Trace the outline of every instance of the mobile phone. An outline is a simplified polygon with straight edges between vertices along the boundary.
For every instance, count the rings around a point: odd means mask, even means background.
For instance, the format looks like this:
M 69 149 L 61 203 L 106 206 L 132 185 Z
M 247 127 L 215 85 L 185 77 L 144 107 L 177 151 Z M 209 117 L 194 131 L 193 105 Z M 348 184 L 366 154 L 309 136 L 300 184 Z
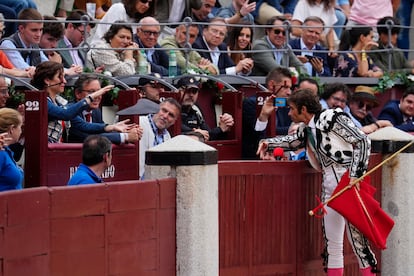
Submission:
M 279 97 L 277 98 L 275 98 L 274 101 L 274 106 L 279 107 L 285 107 L 287 104 L 287 98 Z
M 316 56 L 306 55 L 304 56 L 309 60 L 307 61 L 311 61 L 311 60 L 316 58 L 317 59 L 321 60 L 322 62 L 322 58 Z

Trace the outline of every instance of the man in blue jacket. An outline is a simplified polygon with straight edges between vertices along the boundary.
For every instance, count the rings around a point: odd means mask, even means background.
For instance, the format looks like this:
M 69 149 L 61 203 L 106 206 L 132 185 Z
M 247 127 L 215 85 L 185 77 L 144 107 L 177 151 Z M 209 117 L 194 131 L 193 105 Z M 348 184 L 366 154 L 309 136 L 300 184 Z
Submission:
M 403 94 L 401 100 L 393 100 L 387 103 L 383 108 L 380 113 L 378 117 L 379 120 L 387 120 L 391 122 L 393 126 L 403 131 L 410 132 L 414 132 L 414 125 L 413 121 L 414 113 L 414 87 L 410 86 Z
M 331 71 L 328 65 L 328 60 L 327 49 L 319 44 L 320 38 L 323 32 L 324 28 L 324 23 L 322 19 L 315 16 L 311 16 L 306 18 L 304 22 L 305 27 L 302 32 L 302 37 L 291 40 L 289 43 L 298 59 L 303 62 L 307 71 L 305 72 L 310 76 L 324 76 L 328 77 L 331 76 Z M 318 52 L 324 50 L 327 52 Z
M 88 184 L 103 183 L 101 176 L 107 168 L 111 165 L 112 157 L 112 145 L 110 141 L 105 137 L 98 135 L 92 135 L 87 137 L 83 144 L 82 153 L 82 162 L 73 176 L 69 179 L 68 185 L 79 185 Z

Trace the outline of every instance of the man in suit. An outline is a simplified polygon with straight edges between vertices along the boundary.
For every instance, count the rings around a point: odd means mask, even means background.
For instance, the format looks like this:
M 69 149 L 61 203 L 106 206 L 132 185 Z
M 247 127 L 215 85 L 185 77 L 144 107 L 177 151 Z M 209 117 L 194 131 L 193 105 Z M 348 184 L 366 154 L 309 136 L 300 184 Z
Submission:
M 134 36 L 134 40 L 139 46 L 139 48 L 147 48 L 145 51 L 148 63 L 150 64 L 152 73 L 157 73 L 163 76 L 169 76 L 169 56 L 161 47 L 157 42 L 158 38 L 160 34 L 160 23 L 155 18 L 151 17 L 145 17 L 140 20 L 140 24 L 137 28 L 137 32 Z
M 133 143 L 138 141 L 141 137 L 143 132 L 142 128 L 133 124 L 128 124 L 124 121 L 117 123 L 117 131 L 102 133 L 101 134 L 109 139 L 113 144 Z M 89 75 L 81 75 L 75 83 L 75 93 L 76 101 L 82 100 L 90 94 L 100 89 L 101 87 L 100 83 L 97 77 Z M 99 123 L 103 124 L 102 114 L 100 108 L 101 97 L 99 97 L 90 103 L 88 110 L 84 110 L 79 116 L 87 123 Z M 76 127 L 73 124 L 69 129 L 68 141 L 74 143 L 82 143 L 90 133 L 86 133 Z
M 410 132 L 414 132 L 414 125 L 413 121 L 414 117 L 414 87 L 410 86 L 403 94 L 401 100 L 393 100 L 387 103 L 383 108 L 380 113 L 378 117 L 379 120 L 387 120 L 391 122 L 395 127 L 403 131 Z
M 86 12 L 81 10 L 75 10 L 66 18 L 65 27 L 65 32 L 63 38 L 58 41 L 57 48 L 66 48 L 68 49 L 58 51 L 62 58 L 62 62 L 65 68 L 71 68 L 72 65 L 84 66 L 86 58 L 86 51 L 82 49 L 73 49 L 81 46 L 85 39 L 85 35 L 89 34 L 91 29 L 95 26 L 92 23 L 85 25 L 80 21 L 85 17 L 92 21 L 92 20 Z M 71 22 L 69 21 L 79 21 L 79 23 Z
M 291 93 L 292 83 L 290 69 L 283 67 L 277 67 L 270 72 L 266 77 L 265 81 L 268 91 L 272 92 L 272 102 L 267 104 L 265 103 L 262 107 L 259 117 L 257 117 L 256 112 L 257 105 L 256 100 L 256 96 L 253 96 L 243 99 L 243 123 L 242 128 L 243 132 L 242 155 L 243 159 L 252 159 L 256 158 L 256 146 L 260 139 L 264 138 L 265 132 L 269 118 L 272 112 L 276 111 L 276 133 L 279 135 L 284 135 L 288 133 L 288 129 L 292 122 L 288 115 L 289 109 L 288 107 L 274 107 L 273 100 L 277 97 L 288 97 Z
M 278 67 L 295 67 L 298 72 L 307 72 L 301 61 L 296 57 L 291 48 L 287 43 L 285 24 L 284 26 L 285 17 L 281 16 L 275 16 L 270 19 L 266 25 L 273 25 L 275 26 L 265 29 L 266 35 L 260 39 L 254 41 L 252 49 L 254 51 L 252 55 L 254 65 L 252 75 L 261 76 L 266 76 L 267 73 Z
M 227 34 L 227 27 L 224 19 L 220 18 L 215 18 L 210 21 L 210 24 L 205 26 L 203 30 L 203 35 L 198 37 L 193 46 L 194 49 L 199 49 L 199 53 L 202 57 L 207 59 L 211 61 L 214 65 L 218 67 L 220 74 L 226 74 L 231 75 L 242 74 L 246 75 L 250 73 L 253 67 L 253 60 L 249 58 L 242 59 L 238 64 L 235 64 L 227 53 L 227 46 L 223 41 Z
M 331 72 L 328 65 L 328 57 L 327 52 L 313 52 L 316 51 L 328 50 L 318 44 L 321 35 L 324 29 L 324 24 L 323 20 L 315 16 L 311 16 L 306 18 L 304 22 L 304 28 L 302 32 L 302 37 L 291 40 L 289 43 L 298 59 L 305 65 L 306 71 L 309 76 L 322 76 L 326 77 L 331 76 Z

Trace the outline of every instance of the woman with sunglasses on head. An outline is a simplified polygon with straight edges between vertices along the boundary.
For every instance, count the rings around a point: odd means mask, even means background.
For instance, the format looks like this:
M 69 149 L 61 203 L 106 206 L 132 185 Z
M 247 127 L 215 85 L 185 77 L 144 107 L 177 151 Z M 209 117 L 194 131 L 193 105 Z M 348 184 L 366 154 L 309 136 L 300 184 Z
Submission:
M 106 71 L 111 72 L 112 76 L 123 76 L 134 75 L 136 72 L 137 64 L 139 60 L 138 46 L 137 43 L 133 42 L 132 31 L 131 27 L 126 24 L 122 21 L 118 21 L 113 24 L 105 35 L 103 39 L 94 43 L 91 50 L 87 53 L 87 66 L 93 68 L 104 67 Z
M 250 26 L 246 26 L 242 27 L 239 26 L 232 28 L 228 40 L 228 52 L 232 51 L 251 50 L 251 48 L 253 37 L 253 28 Z M 251 53 L 237 52 L 229 53 L 229 55 L 236 65 L 240 60 L 248 57 L 251 58 Z
M 393 126 L 391 122 L 387 120 L 377 120 L 372 114 L 371 110 L 379 105 L 378 100 L 375 95 L 375 92 L 373 88 L 365 86 L 357 86 L 353 94 L 349 103 L 349 106 L 352 117 L 356 119 L 361 125 L 361 130 L 366 134 L 371 133 L 381 128 L 389 126 Z
M 23 118 L 19 112 L 13 109 L 7 108 L 0 108 L 0 131 L 2 138 L 2 147 L 0 147 L 0 191 L 13 190 L 22 189 L 23 173 L 22 169 L 17 165 L 13 157 L 13 152 L 9 149 L 8 145 L 14 144 L 19 140 L 22 130 Z
M 108 30 L 113 22 L 118 21 L 123 21 L 127 23 L 137 23 L 143 18 L 147 16 L 151 16 L 154 14 L 154 10 L 155 0 L 122 0 L 122 2 L 113 4 L 106 13 L 97 26 L 92 41 L 97 41 L 103 38 L 105 34 Z M 136 28 L 134 26 L 133 30 L 134 34 L 136 32 Z
M 109 85 L 90 94 L 87 97 L 72 105 L 68 106 L 66 100 L 59 95 L 64 92 L 66 81 L 64 77 L 64 69 L 62 64 L 51 61 L 47 61 L 38 65 L 31 81 L 31 84 L 38 89 L 46 91 L 48 94 L 48 139 L 49 143 L 57 143 L 61 142 L 64 128 L 64 121 L 68 121 L 71 120 L 71 124 L 76 126 L 88 133 L 99 133 L 112 131 L 112 125 L 87 123 L 77 115 L 87 108 L 97 98 L 101 96 L 113 88 L 113 85 Z

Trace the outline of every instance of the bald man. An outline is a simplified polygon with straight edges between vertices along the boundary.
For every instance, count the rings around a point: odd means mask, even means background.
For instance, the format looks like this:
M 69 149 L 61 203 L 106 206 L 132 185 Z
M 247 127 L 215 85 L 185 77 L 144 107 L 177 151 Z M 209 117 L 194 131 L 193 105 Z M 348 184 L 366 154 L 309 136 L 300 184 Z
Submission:
M 151 73 L 157 73 L 163 76 L 169 76 L 169 69 L 168 71 L 169 64 L 169 56 L 164 50 L 160 50 L 161 46 L 157 42 L 158 38 L 160 34 L 160 24 L 155 18 L 151 17 L 145 17 L 140 20 L 139 25 L 137 28 L 137 32 L 134 36 L 134 41 L 138 44 L 140 48 L 150 48 L 144 51 L 146 55 L 148 63 L 151 65 Z

